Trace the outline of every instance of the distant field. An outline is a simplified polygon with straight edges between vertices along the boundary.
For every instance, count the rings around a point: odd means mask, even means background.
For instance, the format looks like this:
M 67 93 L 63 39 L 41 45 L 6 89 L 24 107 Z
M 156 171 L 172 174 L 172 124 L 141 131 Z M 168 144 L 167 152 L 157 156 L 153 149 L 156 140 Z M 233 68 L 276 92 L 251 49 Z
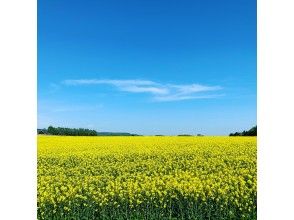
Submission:
M 72 137 L 38 136 L 38 219 L 200 219 L 256 219 L 256 137 Z

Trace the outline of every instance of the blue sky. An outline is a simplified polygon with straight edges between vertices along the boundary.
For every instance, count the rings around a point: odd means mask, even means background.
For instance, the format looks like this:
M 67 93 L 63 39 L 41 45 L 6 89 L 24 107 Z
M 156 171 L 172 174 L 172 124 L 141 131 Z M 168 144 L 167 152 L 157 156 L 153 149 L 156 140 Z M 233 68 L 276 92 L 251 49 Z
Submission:
M 38 0 L 38 128 L 50 126 L 84 127 L 102 131 L 129 132 L 147 135 L 159 134 L 172 135 L 185 133 L 194 134 L 201 133 L 207 135 L 226 135 L 231 132 L 248 129 L 256 124 L 256 2 L 252 0 L 195 0 L 191 1 L 155 0 L 125 1 L 103 0 Z

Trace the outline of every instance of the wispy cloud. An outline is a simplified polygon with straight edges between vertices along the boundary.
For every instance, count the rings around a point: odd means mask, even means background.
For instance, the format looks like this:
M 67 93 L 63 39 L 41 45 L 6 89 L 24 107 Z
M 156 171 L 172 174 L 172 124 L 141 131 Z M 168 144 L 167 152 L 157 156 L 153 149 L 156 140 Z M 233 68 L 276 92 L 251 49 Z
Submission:
M 222 94 L 203 94 L 223 89 L 221 86 L 210 86 L 198 84 L 187 84 L 183 85 L 179 84 L 163 84 L 148 80 L 112 80 L 104 79 L 100 80 L 96 79 L 80 79 L 76 80 L 66 80 L 61 83 L 71 86 L 88 85 L 110 85 L 116 87 L 118 90 L 133 93 L 150 93 L 152 96 L 152 100 L 160 102 L 175 101 L 194 99 L 198 99 L 215 98 L 220 96 Z
M 81 79 L 77 80 L 65 80 L 63 83 L 67 85 L 93 85 L 106 84 L 114 86 L 118 88 L 119 90 L 128 92 L 137 93 L 142 93 L 163 94 L 167 94 L 169 91 L 165 88 L 161 87 L 159 84 L 152 81 L 144 80 L 107 80 L 87 79 Z
M 60 89 L 60 85 L 56 83 L 50 83 L 48 87 L 47 93 L 49 94 L 53 94 L 59 91 Z
M 222 94 L 206 95 L 200 95 L 188 96 L 180 95 L 176 94 L 178 95 L 161 96 L 157 96 L 152 99 L 155 101 L 162 102 L 179 101 L 183 100 L 198 99 L 210 99 L 220 97 L 224 95 Z
M 184 94 L 188 94 L 200 92 L 213 91 L 223 89 L 219 86 L 206 86 L 198 84 L 192 84 L 188 85 L 172 85 L 170 86 L 178 90 L 179 93 Z

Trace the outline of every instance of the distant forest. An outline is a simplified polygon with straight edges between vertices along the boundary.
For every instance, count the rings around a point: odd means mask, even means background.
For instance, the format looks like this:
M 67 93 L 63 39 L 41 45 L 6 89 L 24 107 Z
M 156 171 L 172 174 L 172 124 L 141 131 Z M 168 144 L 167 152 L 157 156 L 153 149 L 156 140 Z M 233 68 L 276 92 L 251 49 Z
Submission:
M 255 126 L 253 127 L 247 131 L 243 130 L 245 131 L 241 132 L 230 133 L 229 136 L 257 136 L 257 126 Z
M 123 132 L 98 132 L 95 130 L 80 128 L 74 128 L 56 127 L 50 126 L 46 129 L 37 129 L 37 133 L 40 134 L 51 135 L 70 136 L 140 136 L 136 134 L 134 134 Z
M 124 132 L 98 132 L 95 130 L 88 129 L 82 128 L 74 128 L 56 127 L 50 126 L 46 129 L 37 129 L 37 133 L 40 134 L 50 135 L 71 136 L 141 136 L 141 135 Z M 229 136 L 257 136 L 257 126 L 253 127 L 247 131 L 231 133 L 230 132 Z M 196 135 L 184 134 L 180 134 L 176 136 L 196 136 Z M 197 134 L 197 136 L 203 136 L 205 135 L 199 134 Z M 163 135 L 154 135 L 157 136 L 165 136 Z

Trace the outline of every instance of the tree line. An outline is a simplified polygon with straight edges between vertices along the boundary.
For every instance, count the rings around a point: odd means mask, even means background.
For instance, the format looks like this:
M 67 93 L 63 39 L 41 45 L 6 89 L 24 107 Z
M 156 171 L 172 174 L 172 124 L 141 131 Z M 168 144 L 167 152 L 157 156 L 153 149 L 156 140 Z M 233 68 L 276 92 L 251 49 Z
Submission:
M 68 136 L 140 136 L 140 135 L 128 133 L 102 132 L 98 132 L 95 130 L 88 129 L 82 128 L 76 128 L 56 127 L 50 126 L 46 129 L 38 129 L 37 132 L 39 134 L 57 135 Z M 257 126 L 253 127 L 247 131 L 231 133 L 230 132 L 229 136 L 257 136 Z M 185 134 L 181 134 L 177 136 L 191 136 L 193 135 Z M 198 136 L 202 136 L 204 135 L 198 134 L 196 135 Z M 158 136 L 164 136 L 162 135 L 155 135 Z
M 96 130 L 92 130 L 83 128 L 76 128 L 56 127 L 50 126 L 46 129 L 37 129 L 37 133 L 40 134 L 52 135 L 71 136 L 139 136 L 141 135 L 122 132 L 97 132 Z
M 257 126 L 255 126 L 253 127 L 247 131 L 243 130 L 245 131 L 241 132 L 230 133 L 229 136 L 257 136 Z
M 95 130 L 86 129 L 82 128 L 71 128 L 57 127 L 49 126 L 47 130 L 44 131 L 44 129 L 43 129 L 43 133 L 52 135 L 56 135 L 73 136 L 97 136 L 98 132 Z

